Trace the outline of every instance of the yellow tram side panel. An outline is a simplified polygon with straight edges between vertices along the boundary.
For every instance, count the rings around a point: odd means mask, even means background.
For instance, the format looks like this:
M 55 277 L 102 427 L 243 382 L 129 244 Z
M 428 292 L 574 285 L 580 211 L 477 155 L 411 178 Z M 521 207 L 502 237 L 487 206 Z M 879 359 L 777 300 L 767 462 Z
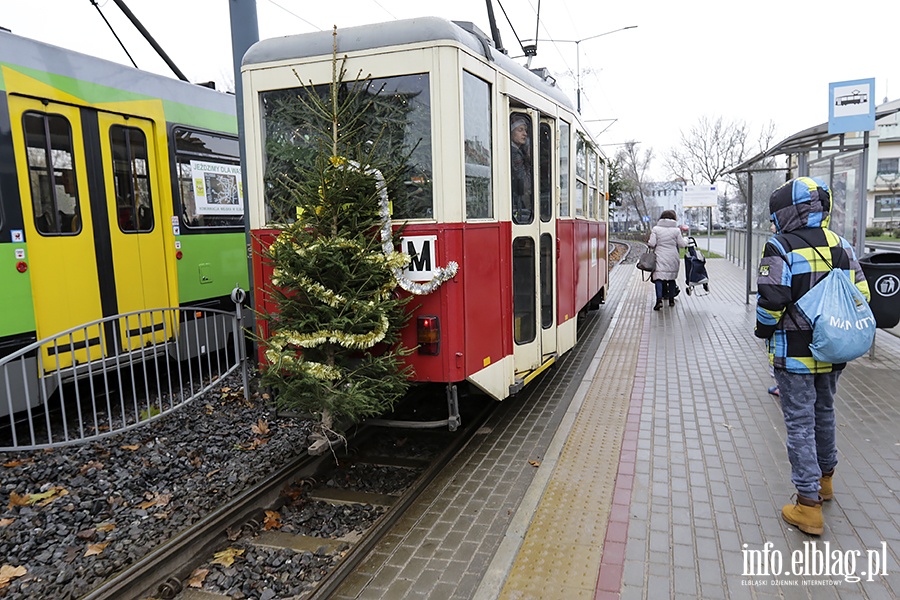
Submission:
M 61 106 L 52 107 L 71 123 L 77 182 L 81 212 L 82 230 L 79 235 L 56 238 L 40 236 L 35 226 L 29 177 L 19 178 L 19 188 L 23 206 L 29 265 L 37 335 L 39 339 L 50 336 L 75 326 L 101 318 L 98 275 L 95 261 L 89 260 L 94 254 L 93 231 L 86 175 L 85 153 L 77 150 L 84 146 L 78 107 L 91 106 L 99 110 L 128 115 L 140 115 L 152 122 L 148 143 L 153 175 L 153 193 L 156 224 L 161 242 L 157 260 L 163 266 L 164 276 L 153 281 L 153 285 L 164 291 L 165 306 L 177 306 L 177 288 L 167 282 L 177 282 L 176 265 L 168 249 L 174 248 L 174 234 L 170 225 L 172 214 L 171 188 L 168 167 L 165 119 L 162 102 L 157 99 L 134 100 L 94 104 L 4 65 L 2 73 L 5 88 L 9 95 L 14 146 L 19 150 L 25 146 L 20 116 L 26 111 L 53 112 L 39 101 L 20 97 L 27 96 L 45 99 Z M 43 353 L 45 369 L 70 367 L 72 352 L 50 353 L 46 347 Z M 18 173 L 28 173 L 27 159 L 22 152 L 16 152 L 16 168 Z M 88 361 L 88 350 L 82 349 L 73 354 L 79 363 Z M 70 341 L 77 345 L 85 344 L 84 334 L 79 331 Z M 106 173 L 112 172 L 108 151 L 104 155 L 104 169 Z M 73 238 L 80 238 L 62 253 L 59 241 L 72 242 Z M 88 332 L 88 338 L 99 338 L 98 328 Z M 90 354 L 92 359 L 100 358 L 96 348 Z M 172 323 L 166 323 L 166 331 L 173 332 Z M 65 290 L 79 290 L 74 294 L 68 294 Z M 122 329 L 135 329 L 134 323 Z M 152 338 L 160 341 L 161 332 Z M 60 344 L 68 344 L 70 340 L 66 338 Z
M 137 235 L 121 233 L 117 225 L 117 207 L 114 201 L 107 202 L 107 211 L 111 229 L 111 238 L 115 269 L 116 292 L 119 312 L 124 313 L 143 309 L 177 306 L 177 274 L 174 259 L 174 236 L 172 232 L 172 199 L 167 157 L 160 149 L 168 148 L 161 101 L 140 101 L 126 103 L 97 105 L 104 111 L 100 115 L 101 133 L 116 125 L 139 128 L 147 137 L 149 170 L 151 174 L 151 196 L 154 219 L 154 226 L 151 232 Z M 151 315 L 143 315 L 138 324 L 137 317 L 131 317 L 123 324 L 120 333 L 132 349 L 154 343 L 163 343 L 174 332 L 170 314 L 166 312 L 166 323 L 152 322 Z M 112 173 L 112 152 L 108 140 L 101 140 L 101 150 L 104 173 Z M 106 198 L 115 199 L 115 184 L 112 178 L 106 178 Z M 116 113 L 135 115 L 127 119 Z

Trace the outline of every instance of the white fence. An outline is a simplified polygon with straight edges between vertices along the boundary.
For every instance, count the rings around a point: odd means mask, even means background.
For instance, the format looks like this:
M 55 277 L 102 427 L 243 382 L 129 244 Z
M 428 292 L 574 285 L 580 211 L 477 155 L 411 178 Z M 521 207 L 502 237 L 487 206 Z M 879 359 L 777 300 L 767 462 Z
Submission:
M 238 303 L 236 312 L 199 308 L 164 308 L 126 313 L 91 322 L 36 342 L 0 359 L 0 451 L 27 450 L 72 444 L 107 436 L 145 424 L 179 408 L 218 384 L 228 375 L 241 368 L 244 394 L 248 398 L 247 361 L 241 307 Z

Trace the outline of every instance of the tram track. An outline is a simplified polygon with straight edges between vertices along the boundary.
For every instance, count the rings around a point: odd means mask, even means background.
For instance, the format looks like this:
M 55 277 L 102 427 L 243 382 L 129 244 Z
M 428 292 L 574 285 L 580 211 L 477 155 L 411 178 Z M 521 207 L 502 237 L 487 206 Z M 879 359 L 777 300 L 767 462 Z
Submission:
M 273 577 L 271 565 L 280 561 L 277 578 L 288 579 L 305 570 L 309 580 L 300 594 L 294 593 L 287 597 L 326 598 L 337 588 L 451 459 L 464 447 L 496 405 L 492 402 L 468 405 L 461 429 L 455 431 L 401 430 L 376 426 L 363 426 L 348 442 L 349 451 L 295 459 L 211 514 L 81 598 L 85 600 L 175 599 L 266 598 L 267 580 Z M 366 518 L 379 514 L 362 530 L 332 537 L 317 537 L 280 527 L 280 519 L 297 522 L 297 510 L 362 514 Z M 378 471 L 398 469 L 416 473 L 401 491 L 390 489 L 379 491 L 377 483 L 365 482 L 362 489 L 351 489 L 334 484 L 373 472 L 372 480 L 378 479 Z M 427 440 L 429 457 L 391 455 L 390 446 L 412 445 L 411 452 L 418 453 L 423 440 Z M 214 571 L 228 575 L 210 583 L 205 577 Z M 260 561 L 249 556 L 261 547 L 260 555 L 277 556 Z M 229 589 L 222 589 L 221 581 L 228 581 Z M 246 593 L 257 585 L 256 593 Z

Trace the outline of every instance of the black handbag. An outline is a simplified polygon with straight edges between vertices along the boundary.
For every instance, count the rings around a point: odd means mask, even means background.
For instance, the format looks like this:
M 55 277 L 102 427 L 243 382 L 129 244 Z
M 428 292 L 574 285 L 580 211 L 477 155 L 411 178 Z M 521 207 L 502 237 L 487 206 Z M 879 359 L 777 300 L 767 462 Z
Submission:
M 656 264 L 656 256 L 654 250 L 649 250 L 643 253 L 639 258 L 636 266 L 640 270 L 647 272 L 651 272 L 655 270 Z

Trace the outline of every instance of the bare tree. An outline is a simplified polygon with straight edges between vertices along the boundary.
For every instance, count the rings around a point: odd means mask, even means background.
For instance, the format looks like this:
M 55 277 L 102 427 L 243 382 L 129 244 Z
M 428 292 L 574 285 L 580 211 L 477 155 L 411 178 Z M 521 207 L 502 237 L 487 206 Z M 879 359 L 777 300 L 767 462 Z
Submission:
M 755 154 L 764 152 L 771 147 L 775 134 L 775 125 L 771 121 L 761 128 L 754 143 L 748 126 L 742 121 L 727 121 L 721 116 L 713 118 L 704 116 L 686 132 L 682 131 L 679 145 L 668 153 L 664 164 L 672 177 L 694 185 L 706 183 L 715 184 L 720 181 L 737 190 L 734 200 L 745 206 L 748 196 L 747 179 L 728 172 Z M 729 215 L 732 201 L 726 189 L 720 201 L 720 212 L 724 217 Z M 762 160 L 767 167 L 769 161 L 774 165 L 772 158 Z
M 665 166 L 673 178 L 682 180 L 688 184 L 696 185 L 705 183 L 714 184 L 732 168 L 748 157 L 748 129 L 743 121 L 726 122 L 722 117 L 711 118 L 703 115 L 687 132 L 681 131 L 679 146 L 669 151 L 665 159 Z
M 615 158 L 620 176 L 619 185 L 619 196 L 624 206 L 634 208 L 638 215 L 640 222 L 644 223 L 644 217 L 649 215 L 647 197 L 648 171 L 653 158 L 652 147 L 640 152 L 638 148 L 639 143 L 632 140 L 625 143 L 617 152 Z

